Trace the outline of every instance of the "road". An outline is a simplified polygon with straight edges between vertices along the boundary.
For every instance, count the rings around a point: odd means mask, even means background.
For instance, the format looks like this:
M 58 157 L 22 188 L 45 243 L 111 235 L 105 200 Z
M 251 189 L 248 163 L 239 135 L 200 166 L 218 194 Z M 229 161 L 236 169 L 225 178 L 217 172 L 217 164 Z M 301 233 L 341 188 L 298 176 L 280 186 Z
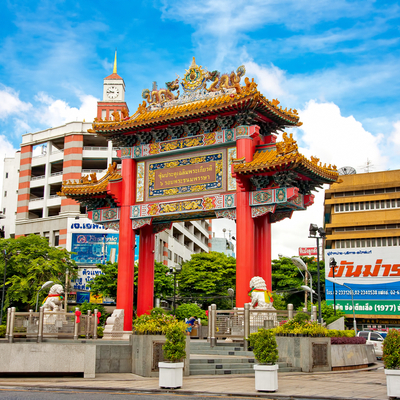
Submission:
M 134 400 L 188 400 L 192 399 L 199 400 L 223 400 L 227 399 L 232 400 L 236 400 L 257 399 L 257 397 L 246 397 L 216 396 L 208 396 L 192 394 L 193 395 L 188 395 L 165 393 L 124 392 L 112 391 L 93 391 L 71 390 L 37 389 L 26 389 L 4 388 L 0 388 L 0 400 L 64 400 L 68 399 L 87 400 L 121 400 L 125 399 Z

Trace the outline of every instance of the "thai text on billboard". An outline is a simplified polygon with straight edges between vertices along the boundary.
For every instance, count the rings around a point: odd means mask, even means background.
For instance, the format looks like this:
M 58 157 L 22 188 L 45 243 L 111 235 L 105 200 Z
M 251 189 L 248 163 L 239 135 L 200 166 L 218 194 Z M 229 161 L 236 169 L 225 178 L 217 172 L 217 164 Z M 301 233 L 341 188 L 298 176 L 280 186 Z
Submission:
M 355 314 L 374 315 L 395 315 L 400 313 L 400 255 L 397 247 L 381 247 L 379 248 L 341 249 L 325 250 L 325 257 L 326 299 L 329 304 L 333 304 L 333 283 L 328 280 L 333 279 L 337 282 L 345 284 L 353 289 Z M 351 297 L 351 290 L 343 286 L 335 285 L 336 306 L 347 314 L 352 314 L 353 308 Z M 333 268 L 329 265 L 333 257 L 337 265 Z

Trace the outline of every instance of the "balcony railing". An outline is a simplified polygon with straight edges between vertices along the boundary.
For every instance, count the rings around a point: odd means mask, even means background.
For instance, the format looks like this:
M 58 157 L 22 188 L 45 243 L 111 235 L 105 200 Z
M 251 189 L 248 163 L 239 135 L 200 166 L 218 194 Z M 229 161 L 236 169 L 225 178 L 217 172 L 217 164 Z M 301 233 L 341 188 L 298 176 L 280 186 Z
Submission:
M 31 180 L 30 178 L 31 181 L 36 180 L 42 179 L 45 178 L 45 175 L 40 175 L 42 176 L 31 176 Z
M 101 173 L 106 170 L 104 169 L 84 169 L 83 168 L 82 173 Z
M 35 197 L 37 198 L 32 198 L 29 200 L 30 202 L 44 200 L 44 197 Z
M 107 151 L 108 149 L 108 147 L 97 147 L 89 146 L 85 146 L 84 145 L 83 150 L 90 150 L 103 151 Z
M 50 174 L 50 176 L 54 176 L 63 175 L 63 171 L 58 171 L 60 172 L 55 172 Z

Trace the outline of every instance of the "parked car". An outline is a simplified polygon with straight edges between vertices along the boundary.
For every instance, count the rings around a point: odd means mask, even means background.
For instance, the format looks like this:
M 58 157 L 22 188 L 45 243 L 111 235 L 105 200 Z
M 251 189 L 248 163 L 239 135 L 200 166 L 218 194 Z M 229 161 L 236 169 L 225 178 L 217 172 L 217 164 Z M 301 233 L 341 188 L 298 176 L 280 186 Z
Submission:
M 366 344 L 372 344 L 374 347 L 375 354 L 377 358 L 381 358 L 383 354 L 383 345 L 384 337 L 386 336 L 386 332 L 382 332 L 382 333 L 374 331 L 359 331 L 357 335 L 357 336 L 366 338 Z

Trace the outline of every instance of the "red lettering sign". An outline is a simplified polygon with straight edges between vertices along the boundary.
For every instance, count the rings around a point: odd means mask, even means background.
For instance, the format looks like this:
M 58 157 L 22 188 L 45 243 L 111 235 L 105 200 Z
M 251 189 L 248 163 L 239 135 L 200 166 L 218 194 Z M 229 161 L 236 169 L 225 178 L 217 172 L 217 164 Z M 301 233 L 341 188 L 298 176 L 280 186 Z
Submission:
M 299 250 L 299 256 L 317 256 L 317 247 L 300 247 Z

